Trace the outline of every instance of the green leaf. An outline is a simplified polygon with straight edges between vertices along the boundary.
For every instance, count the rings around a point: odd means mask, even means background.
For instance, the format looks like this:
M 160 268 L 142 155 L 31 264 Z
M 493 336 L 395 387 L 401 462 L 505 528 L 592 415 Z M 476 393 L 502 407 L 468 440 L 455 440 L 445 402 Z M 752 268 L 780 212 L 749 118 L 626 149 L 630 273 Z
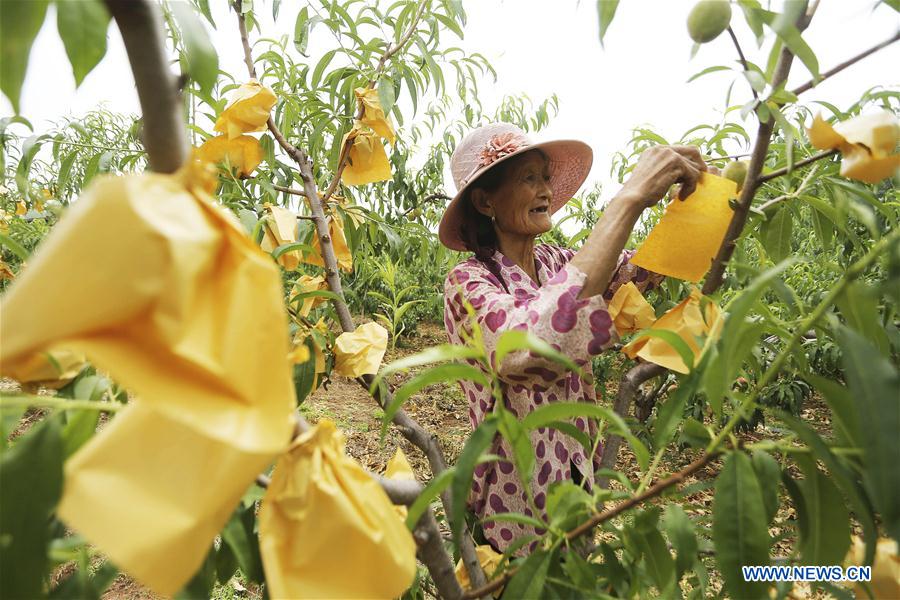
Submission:
M 382 368 L 372 385 L 372 390 L 376 389 L 381 380 L 399 371 L 435 362 L 463 359 L 471 359 L 480 358 L 481 354 L 478 350 L 464 346 L 447 344 L 431 347 L 423 351 L 392 362 Z
M 30 193 L 30 185 L 29 181 L 31 166 L 34 158 L 43 143 L 50 139 L 50 135 L 45 134 L 39 135 L 32 135 L 23 142 L 22 146 L 21 155 L 16 171 L 16 181 L 19 191 L 26 196 Z
M 842 496 L 834 483 L 817 468 L 814 459 L 806 455 L 796 455 L 795 459 L 806 477 L 798 484 L 802 492 L 808 527 L 807 535 L 800 538 L 800 553 L 803 564 L 824 566 L 841 564 L 850 543 L 850 534 L 849 515 Z
M 819 68 L 817 59 L 815 54 L 805 41 L 790 16 L 785 17 L 769 11 L 762 10 L 758 12 L 762 20 L 773 29 L 777 35 L 796 57 L 800 59 L 810 72 L 815 80 L 819 79 Z M 805 6 L 805 2 L 795 2 L 786 2 L 786 7 L 797 6 L 801 4 Z
M 744 581 L 740 567 L 750 565 L 768 565 L 769 539 L 763 505 L 762 493 L 749 457 L 741 452 L 732 452 L 725 459 L 723 468 L 716 481 L 713 505 L 713 537 L 716 553 L 716 560 L 728 591 L 732 597 L 745 599 L 768 598 L 767 585 L 763 583 Z
M 570 481 L 562 481 L 551 484 L 547 492 L 546 513 L 549 517 L 551 528 L 562 530 L 571 530 L 594 511 L 594 502 L 592 496 L 583 488 Z
M 753 452 L 751 461 L 759 482 L 766 516 L 766 524 L 771 523 L 778 509 L 778 494 L 781 477 L 781 469 L 778 463 L 772 456 L 765 452 L 757 450 Z
M 377 88 L 378 98 L 384 113 L 387 114 L 394 106 L 396 99 L 394 83 L 391 79 L 383 75 L 378 81 Z
M 787 413 L 779 410 L 778 415 L 798 436 L 812 451 L 815 456 L 826 466 L 834 482 L 849 501 L 855 517 L 862 525 L 866 547 L 866 556 L 864 564 L 871 564 L 875 553 L 877 537 L 877 531 L 871 505 L 864 491 L 858 483 L 855 476 L 831 451 L 824 441 L 809 425 Z
M 227 583 L 234 575 L 238 568 L 237 559 L 228 544 L 222 543 L 217 550 L 215 558 L 216 580 L 219 584 Z
M 421 517 L 425 512 L 432 501 L 448 487 L 452 482 L 456 472 L 456 467 L 450 467 L 432 479 L 412 504 L 408 508 L 406 522 L 408 529 L 413 530 Z
M 20 112 L 20 97 L 22 85 L 25 77 L 29 56 L 34 39 L 43 24 L 49 2 L 45 0 L 3 0 L 0 4 L 0 59 L 0 88 L 10 101 L 16 114 Z
M 506 586 L 502 597 L 515 600 L 526 598 L 541 598 L 543 594 L 548 570 L 555 553 L 544 550 L 538 550 L 527 557 Z
M 449 516 L 454 542 L 458 545 L 465 518 L 466 504 L 470 489 L 475 467 L 482 455 L 492 443 L 497 432 L 499 423 L 495 415 L 488 415 L 480 425 L 473 431 L 462 450 L 455 466 L 455 472 L 451 486 L 452 512 Z
M 110 20 L 110 15 L 105 6 L 100 0 L 57 0 L 55 5 L 57 13 L 57 28 L 72 67 L 77 87 L 81 84 L 86 76 L 100 61 L 104 57 L 107 47 L 107 31 Z
M 309 351 L 309 359 L 305 362 L 293 365 L 293 370 L 292 374 L 294 385 L 296 401 L 298 405 L 302 404 L 311 392 L 316 381 L 316 355 L 315 342 L 310 335 L 303 342 Z
M 648 573 L 662 596 L 669 597 L 676 583 L 675 577 L 676 567 L 673 559 L 660 532 L 655 528 L 636 529 L 632 531 L 632 537 L 639 550 Z
M 540 520 L 539 519 L 518 513 L 496 513 L 483 519 L 482 522 L 507 522 L 525 525 L 536 528 L 546 528 L 547 524 Z
M 215 546 L 212 545 L 203 562 L 199 570 L 185 586 L 185 587 L 174 595 L 174 600 L 204 600 L 212 597 L 211 592 L 216 581 L 216 575 Z
M 863 478 L 872 501 L 881 515 L 885 529 L 893 539 L 900 539 L 900 503 L 896 502 L 900 494 L 900 471 L 897 467 L 897 433 L 900 429 L 900 404 L 897 400 L 897 391 L 900 387 L 900 378 L 896 369 L 877 349 L 855 331 L 845 327 L 839 327 L 838 335 L 843 351 L 843 360 L 849 388 L 852 393 L 861 431 L 865 433 L 862 438 L 866 466 Z
M 777 210 L 775 215 L 766 223 L 763 242 L 766 250 L 772 258 L 774 262 L 779 262 L 785 259 L 791 255 L 792 216 L 791 211 L 782 207 Z
M 861 434 L 858 415 L 854 400 L 846 386 L 810 373 L 803 376 L 822 396 L 831 410 L 836 439 L 843 444 L 855 447 L 861 447 Z
M 451 383 L 463 380 L 473 381 L 490 388 L 491 384 L 481 370 L 464 363 L 450 363 L 433 367 L 418 374 L 405 383 L 395 391 L 391 402 L 385 409 L 382 421 L 382 438 L 386 433 L 387 429 L 394 416 L 401 407 L 411 396 L 427 386 L 442 382 Z
M 295 22 L 294 35 L 294 44 L 295 48 L 301 55 L 306 56 L 309 38 L 309 29 L 308 25 L 309 17 L 309 12 L 308 7 L 304 7 L 298 14 Z
M 57 175 L 57 188 L 60 199 L 62 198 L 65 192 L 65 188 L 68 183 L 72 167 L 77 156 L 77 151 L 72 151 L 63 158 L 60 162 L 60 169 Z
M 264 578 L 258 539 L 253 530 L 253 525 L 255 521 L 255 506 L 251 505 L 244 508 L 237 508 L 221 533 L 223 543 L 227 544 L 234 554 L 241 572 L 253 582 L 263 582 Z
M 43 596 L 43 581 L 48 569 L 49 520 L 61 494 L 63 475 L 63 444 L 58 417 L 52 416 L 37 424 L 0 457 L 0 569 L 5 575 L 0 578 L 0 595 L 4 598 L 35 598 Z
M 205 28 L 189 3 L 185 2 L 174 2 L 169 5 L 181 31 L 185 47 L 190 77 L 197 82 L 202 92 L 211 93 L 218 76 L 218 56 Z
M 535 462 L 535 453 L 531 443 L 528 431 L 510 410 L 502 410 L 498 412 L 499 424 L 498 430 L 511 446 L 513 453 L 513 460 L 517 474 L 524 485 L 525 489 L 530 490 L 530 483 L 533 477 Z
M 663 448 L 671 439 L 683 417 L 684 408 L 688 400 L 696 391 L 696 376 L 681 382 L 674 394 L 672 394 L 658 407 L 656 420 L 653 426 L 653 444 L 656 449 Z
M 683 508 L 679 504 L 671 503 L 666 507 L 663 518 L 664 528 L 669 539 L 676 552 L 676 566 L 677 574 L 676 579 L 680 580 L 684 573 L 690 570 L 696 560 L 698 552 L 698 545 L 693 524 Z
M 615 16 L 619 4 L 619 0 L 598 0 L 597 4 L 597 8 L 599 19 L 599 40 L 602 47 L 603 45 L 604 37 Z
M 879 307 L 879 299 L 873 288 L 863 282 L 857 281 L 845 287 L 842 294 L 837 297 L 836 303 L 846 321 L 847 325 L 855 330 L 876 346 L 883 356 L 888 356 L 890 345 L 884 328 L 881 323 Z
M 85 573 L 80 567 L 50 590 L 48 596 L 49 600 L 100 600 L 103 593 L 112 583 L 119 574 L 118 568 L 107 560 L 93 573 Z
M 0 233 L 0 247 L 4 247 L 14 254 L 23 261 L 27 260 L 30 254 L 28 250 L 10 237 L 4 234 Z
M 718 65 L 714 66 L 708 67 L 697 73 L 691 76 L 685 83 L 689 83 L 701 77 L 714 72 L 724 71 L 730 71 L 732 67 Z
M 518 330 L 510 330 L 503 333 L 497 341 L 495 349 L 495 364 L 499 367 L 506 355 L 514 351 L 523 350 L 529 350 L 538 355 L 563 365 L 569 370 L 581 375 L 582 371 L 569 357 L 556 350 L 542 339 L 526 331 Z
M 94 435 L 99 419 L 101 411 L 93 410 L 72 410 L 67 413 L 68 420 L 62 433 L 64 444 L 64 455 L 67 460 L 86 442 Z

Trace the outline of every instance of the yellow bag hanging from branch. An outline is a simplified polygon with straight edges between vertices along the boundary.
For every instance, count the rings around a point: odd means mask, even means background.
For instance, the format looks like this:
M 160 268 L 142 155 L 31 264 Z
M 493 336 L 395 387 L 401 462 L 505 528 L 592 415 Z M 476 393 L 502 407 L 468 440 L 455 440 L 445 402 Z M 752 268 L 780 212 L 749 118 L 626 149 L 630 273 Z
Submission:
M 353 260 L 345 236 L 343 219 L 335 212 L 331 217 L 329 223 L 329 233 L 339 269 L 347 272 L 351 272 L 353 268 Z M 314 252 L 305 255 L 303 262 L 312 265 L 325 267 L 324 261 L 321 255 L 321 246 L 319 240 L 319 236 L 314 231 L 312 245 Z
M 264 251 L 271 253 L 281 245 L 297 242 L 297 216 L 291 211 L 283 207 L 272 205 L 267 203 L 265 207 L 269 213 L 270 220 L 263 225 L 263 237 L 260 246 Z M 283 253 L 276 261 L 287 270 L 295 270 L 300 262 L 300 254 L 299 249 Z
M 354 141 L 349 151 L 349 158 L 348 163 L 342 173 L 342 181 L 347 185 L 354 186 L 367 184 L 391 179 L 390 163 L 378 134 L 363 127 L 358 121 L 351 130 L 343 138 L 341 143 L 342 147 L 348 139 Z
M 47 351 L 34 354 L 20 367 L 17 379 L 21 382 L 26 382 L 52 389 L 58 389 L 64 386 L 77 376 L 82 369 L 87 365 L 84 355 L 64 349 Z
M 633 282 L 628 282 L 618 288 L 608 305 L 608 311 L 618 333 L 622 335 L 651 327 L 656 318 L 653 307 L 646 300 Z
M 317 291 L 327 291 L 329 288 L 324 276 L 318 275 L 316 276 L 302 275 L 294 284 L 295 293 L 305 293 Z M 308 296 L 302 299 L 302 305 L 298 311 L 301 316 L 307 317 L 311 311 L 313 309 L 327 300 L 322 296 Z
M 392 598 L 400 596 L 412 583 L 415 573 L 415 545 L 410 533 L 380 486 L 358 463 L 344 453 L 344 438 L 331 421 L 324 420 L 296 439 L 288 452 L 279 457 L 259 513 L 259 531 L 260 549 L 270 595 L 274 598 Z
M 900 553 L 898 553 L 898 542 L 890 538 L 877 538 L 875 556 L 872 564 L 871 581 L 864 585 L 858 583 L 855 587 L 856 598 L 866 598 L 870 597 L 865 587 L 871 589 L 872 597 L 877 599 L 900 598 Z M 843 562 L 844 569 L 850 566 L 861 566 L 865 564 L 865 543 L 858 535 L 852 535 L 851 544 Z
M 854 117 L 839 123 L 833 127 L 818 114 L 807 132 L 811 144 L 819 150 L 839 149 L 842 155 L 840 174 L 845 177 L 873 184 L 894 175 L 900 167 L 900 153 L 893 154 L 900 137 L 900 126 L 896 117 L 890 111 L 881 111 L 876 113 Z
M 388 338 L 388 331 L 376 322 L 369 322 L 360 326 L 353 332 L 345 332 L 336 338 L 334 347 L 335 357 L 335 371 L 342 375 L 353 378 L 366 374 L 376 374 L 386 350 Z
M 34 355 L 51 347 L 84 354 L 94 364 L 138 396 L 66 462 L 64 485 L 57 515 L 122 569 L 159 594 L 172 595 L 199 569 L 212 543 L 251 482 L 288 445 L 293 427 L 294 392 L 287 360 L 287 323 L 278 268 L 246 237 L 239 223 L 202 193 L 206 183 L 181 180 L 181 176 L 143 175 L 97 178 L 57 224 L 3 300 L 0 318 L 3 324 L 0 364 L 4 375 L 22 378 Z
M 693 352 L 695 364 L 699 361 L 701 350 L 696 338 L 705 336 L 708 342 L 717 336 L 721 327 L 721 312 L 713 302 L 706 303 L 705 310 L 701 311 L 701 303 L 702 295 L 697 288 L 692 288 L 689 297 L 668 311 L 651 325 L 652 329 L 668 330 L 678 335 Z M 688 373 L 693 366 L 686 364 L 675 348 L 661 338 L 651 337 L 639 337 L 624 347 L 621 351 L 632 359 L 639 357 L 644 360 L 680 373 Z
M 224 135 L 220 135 L 207 140 L 198 149 L 200 158 L 218 165 L 225 164 L 236 170 L 238 176 L 249 177 L 261 162 L 263 157 L 261 144 L 257 138 L 243 134 L 230 139 Z
M 252 79 L 233 92 L 229 103 L 219 116 L 213 130 L 227 135 L 229 139 L 237 137 L 244 133 L 264 131 L 271 111 L 278 99 L 270 88 L 261 85 L 256 79 Z
M 733 214 L 728 200 L 736 196 L 737 187 L 735 182 L 709 173 L 703 173 L 694 193 L 684 200 L 674 200 L 669 203 L 662 218 L 647 237 L 630 262 L 653 272 L 696 283 L 706 274 L 724 238 Z
M 486 577 L 490 579 L 499 566 L 503 556 L 503 554 L 496 552 L 489 544 L 476 546 L 476 555 L 480 565 Z M 465 592 L 471 589 L 471 584 L 467 569 L 465 568 L 462 558 L 457 563 L 455 570 L 455 575 L 457 580 Z M 499 598 L 502 593 L 503 587 L 493 593 L 494 596 Z
M 395 140 L 395 133 L 392 125 L 389 119 L 386 115 L 381 105 L 377 90 L 364 88 L 355 88 L 355 94 L 358 100 L 362 105 L 364 111 L 361 123 L 369 127 L 373 130 L 380 136 L 393 144 Z

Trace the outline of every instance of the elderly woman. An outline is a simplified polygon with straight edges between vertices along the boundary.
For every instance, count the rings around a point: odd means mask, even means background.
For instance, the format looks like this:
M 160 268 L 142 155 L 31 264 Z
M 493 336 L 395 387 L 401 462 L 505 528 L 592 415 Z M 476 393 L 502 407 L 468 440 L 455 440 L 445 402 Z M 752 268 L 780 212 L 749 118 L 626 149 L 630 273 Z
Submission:
M 449 204 L 439 226 L 439 238 L 446 247 L 475 254 L 450 270 L 445 283 L 445 323 L 450 342 L 459 344 L 472 329 L 465 304 L 472 306 L 490 357 L 502 332 L 517 328 L 532 332 L 585 368 L 586 381 L 554 362 L 523 351 L 508 355 L 498 367 L 505 405 L 520 419 L 541 405 L 556 402 L 596 402 L 589 364 L 592 359 L 618 338 L 605 304 L 622 284 L 632 280 L 642 291 L 658 283 L 661 278 L 629 263 L 632 252 L 622 250 L 641 212 L 659 201 L 676 181 L 682 184 L 682 198 L 694 188 L 701 172 L 707 169 L 696 147 L 657 147 L 643 153 L 628 182 L 611 201 L 579 252 L 547 244 L 535 245 L 535 238 L 551 229 L 551 215 L 565 205 L 582 184 L 592 165 L 592 150 L 579 141 L 557 141 L 533 144 L 519 128 L 509 124 L 494 124 L 475 129 L 460 142 L 450 162 L 458 193 Z M 532 431 L 531 440 L 537 460 L 531 488 L 536 506 L 543 511 L 549 483 L 570 479 L 591 489 L 599 454 L 589 458 L 579 442 L 550 428 Z M 532 513 L 511 460 L 477 466 L 469 500 L 471 508 L 480 519 L 502 512 Z M 488 389 L 474 382 L 461 383 L 469 404 L 469 417 L 473 429 L 493 410 L 493 397 Z M 485 522 L 484 537 L 497 549 L 503 551 L 515 537 L 535 532 L 523 524 Z M 512 449 L 499 435 L 489 451 L 503 458 L 512 457 Z M 580 418 L 573 423 L 594 439 L 595 424 Z

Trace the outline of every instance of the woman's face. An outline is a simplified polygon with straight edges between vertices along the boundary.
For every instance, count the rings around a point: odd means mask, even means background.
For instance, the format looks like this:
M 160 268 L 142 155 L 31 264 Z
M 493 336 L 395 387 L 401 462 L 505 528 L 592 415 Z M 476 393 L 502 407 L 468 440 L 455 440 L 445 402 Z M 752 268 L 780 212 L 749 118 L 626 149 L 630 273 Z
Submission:
M 492 192 L 476 189 L 472 199 L 478 211 L 488 216 L 493 216 L 500 234 L 533 238 L 552 229 L 550 207 L 552 196 L 550 185 L 549 166 L 543 154 L 538 151 L 525 154 L 508 169 L 499 188 Z

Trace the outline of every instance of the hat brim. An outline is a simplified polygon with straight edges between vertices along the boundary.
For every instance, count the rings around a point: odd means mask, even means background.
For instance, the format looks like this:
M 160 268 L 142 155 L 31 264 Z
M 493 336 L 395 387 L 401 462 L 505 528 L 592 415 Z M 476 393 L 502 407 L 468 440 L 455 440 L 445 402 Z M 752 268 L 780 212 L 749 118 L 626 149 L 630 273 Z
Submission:
M 467 189 L 483 175 L 497 165 L 518 155 L 533 150 L 541 150 L 548 158 L 548 165 L 552 195 L 550 210 L 551 215 L 560 209 L 574 196 L 586 179 L 592 166 L 593 153 L 589 145 L 577 140 L 556 140 L 523 147 L 512 153 L 497 160 L 479 172 L 459 190 L 449 203 L 440 222 L 438 232 L 441 243 L 452 250 L 465 251 L 466 248 L 459 234 L 460 226 L 464 219 L 463 197 Z

